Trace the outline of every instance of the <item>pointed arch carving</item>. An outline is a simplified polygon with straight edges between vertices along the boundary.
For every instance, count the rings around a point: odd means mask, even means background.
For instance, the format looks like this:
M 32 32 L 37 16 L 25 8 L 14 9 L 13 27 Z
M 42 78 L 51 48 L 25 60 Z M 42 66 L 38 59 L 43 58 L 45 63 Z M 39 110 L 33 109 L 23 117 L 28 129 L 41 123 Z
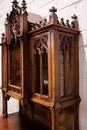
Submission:
M 42 52 L 43 54 L 45 50 L 47 54 L 48 50 L 48 45 L 47 41 L 48 39 L 48 35 L 45 35 L 41 37 L 35 39 L 34 44 L 35 49 L 35 53 L 38 53 L 40 55 Z

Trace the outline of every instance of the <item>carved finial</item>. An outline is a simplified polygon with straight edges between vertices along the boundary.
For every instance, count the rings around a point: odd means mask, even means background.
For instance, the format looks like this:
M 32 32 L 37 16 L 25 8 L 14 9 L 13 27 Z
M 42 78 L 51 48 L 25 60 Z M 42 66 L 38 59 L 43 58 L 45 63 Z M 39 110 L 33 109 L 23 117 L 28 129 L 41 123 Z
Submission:
M 42 27 L 42 21 L 40 19 L 39 23 Z
M 49 23 L 53 23 L 57 24 L 58 20 L 57 22 L 57 16 L 55 12 L 57 12 L 57 9 L 55 7 L 51 7 L 53 8 L 48 10 L 51 12 L 51 13 L 49 17 Z
M 13 6 L 13 10 L 14 8 L 20 15 L 20 8 L 17 1 L 15 0 L 11 3 L 13 3 L 12 8 Z
M 71 17 L 73 20 L 77 20 L 77 16 L 75 14 Z
M 26 6 L 26 2 L 27 1 L 23 0 L 21 6 L 22 4 L 22 7 L 26 9 L 27 7 Z
M 5 37 L 5 33 L 0 34 L 3 36 L 1 37 Z
M 61 18 L 60 24 L 65 26 L 64 19 L 65 18 Z
M 53 9 L 49 9 L 49 13 L 50 12 L 54 13 L 57 12 L 57 9 L 54 7 L 51 8 Z
M 66 26 L 70 27 L 69 20 L 67 18 L 66 22 Z
M 27 1 L 23 0 L 21 4 L 22 6 L 21 10 L 22 14 L 25 12 L 27 7 L 26 6 L 26 2 Z
M 13 0 L 13 2 L 12 2 L 14 6 L 17 6 L 18 3 L 17 0 Z
M 40 26 L 38 23 L 35 23 L 35 27 L 37 30 Z
M 71 17 L 73 20 L 71 23 L 71 27 L 77 29 L 78 29 L 78 25 L 77 16 L 75 14 Z
M 47 19 L 45 17 L 43 21 L 40 20 L 39 23 L 40 26 L 45 26 L 47 23 Z
M 47 23 L 47 19 L 45 17 L 44 19 L 43 25 L 44 27 Z
M 7 13 L 5 20 L 5 25 L 9 23 L 8 22 L 9 14 Z
M 2 39 L 1 37 L 2 42 L 6 42 L 5 34 L 4 33 L 0 34 L 2 35 Z
M 31 29 L 34 30 L 36 29 L 35 24 L 33 22 L 31 25 Z
M 9 13 L 8 12 L 6 16 L 7 16 L 8 19 L 9 17 Z

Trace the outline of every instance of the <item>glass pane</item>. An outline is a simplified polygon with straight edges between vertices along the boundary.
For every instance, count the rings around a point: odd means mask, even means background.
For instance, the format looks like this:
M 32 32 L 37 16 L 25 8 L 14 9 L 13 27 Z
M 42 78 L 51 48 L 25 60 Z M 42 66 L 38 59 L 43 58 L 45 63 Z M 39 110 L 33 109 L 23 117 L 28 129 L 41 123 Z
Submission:
M 46 52 L 45 51 L 42 55 L 42 60 L 43 64 L 42 62 L 42 67 L 43 71 L 42 69 L 43 77 L 43 95 L 48 95 L 48 56 Z
M 60 86 L 61 96 L 64 96 L 64 55 L 62 50 L 61 52 L 61 57 L 60 70 Z
M 71 58 L 69 57 L 71 57 L 69 53 L 69 51 L 67 51 L 67 95 L 70 95 L 72 93 L 71 80 Z
M 12 43 L 11 48 L 11 62 L 10 60 L 11 64 L 11 82 L 13 85 L 20 86 L 20 47 L 19 43 Z
M 36 72 L 36 91 L 35 89 L 36 93 L 40 93 L 40 58 L 39 54 L 35 54 L 35 60 Z

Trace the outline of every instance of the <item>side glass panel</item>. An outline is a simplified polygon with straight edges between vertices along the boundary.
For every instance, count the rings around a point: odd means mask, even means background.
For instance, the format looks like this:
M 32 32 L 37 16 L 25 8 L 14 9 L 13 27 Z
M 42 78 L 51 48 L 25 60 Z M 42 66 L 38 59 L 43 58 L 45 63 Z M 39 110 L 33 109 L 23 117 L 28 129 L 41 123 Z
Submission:
M 46 52 L 46 50 L 43 54 L 43 55 L 42 59 L 43 57 L 42 61 L 43 61 L 42 65 L 43 67 L 42 66 L 43 72 L 42 70 L 43 76 L 43 95 L 48 95 L 48 56 Z
M 62 49 L 61 52 L 61 57 L 60 70 L 60 85 L 61 91 L 60 89 L 61 93 L 60 91 L 62 97 L 63 95 L 64 97 L 64 53 Z
M 67 54 L 67 95 L 70 95 L 72 93 L 71 80 L 71 60 L 70 51 L 68 49 Z
M 11 48 L 11 56 L 10 54 L 11 58 L 10 64 L 11 66 L 10 65 L 11 69 L 10 67 L 11 72 L 10 70 L 11 78 L 11 84 L 18 86 L 20 86 L 20 47 L 19 43 L 12 43 Z
M 47 43 L 48 37 L 49 36 L 45 35 L 34 39 L 34 43 L 35 57 L 35 93 L 37 93 L 41 95 L 48 95 L 48 55 L 47 50 L 48 52 L 48 47 Z
M 35 92 L 40 94 L 40 55 L 39 54 L 35 54 L 35 71 L 36 83 L 35 81 L 36 85 L 35 83 L 36 88 L 35 86 Z

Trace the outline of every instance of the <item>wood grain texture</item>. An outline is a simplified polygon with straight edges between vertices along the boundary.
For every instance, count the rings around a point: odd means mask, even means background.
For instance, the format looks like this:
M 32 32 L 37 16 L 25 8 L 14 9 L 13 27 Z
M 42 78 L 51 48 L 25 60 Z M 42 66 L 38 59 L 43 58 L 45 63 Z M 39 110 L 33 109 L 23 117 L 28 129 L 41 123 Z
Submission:
M 15 113 L 13 114 L 9 114 L 8 118 L 4 118 L 0 117 L 0 130 L 50 130 L 48 128 L 42 125 L 35 121 L 32 122 L 29 118 L 23 115 L 18 114 L 20 113 Z

